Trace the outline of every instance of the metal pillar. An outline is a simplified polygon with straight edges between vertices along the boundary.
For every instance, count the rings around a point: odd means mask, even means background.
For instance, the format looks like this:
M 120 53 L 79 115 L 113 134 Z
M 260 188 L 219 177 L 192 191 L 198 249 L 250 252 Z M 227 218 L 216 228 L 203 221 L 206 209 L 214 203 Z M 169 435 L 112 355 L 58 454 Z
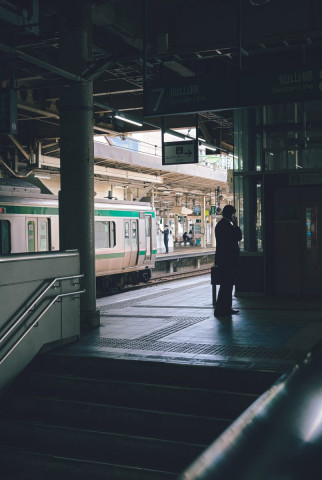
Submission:
M 179 237 L 178 220 L 178 216 L 176 213 L 174 216 L 174 236 L 175 240 L 177 239 L 178 241 Z
M 215 233 L 216 221 L 216 215 L 215 213 L 211 213 L 211 245 L 214 249 L 216 245 Z M 216 207 L 216 199 L 215 197 L 211 197 L 210 202 L 211 207 L 211 211 L 215 211 Z
M 125 197 L 126 195 L 126 199 L 127 201 L 131 201 L 133 200 L 133 196 L 132 192 L 130 188 L 127 188 L 126 190 Z
M 206 228 L 205 209 L 205 196 L 201 196 L 200 200 L 201 206 L 201 247 L 204 248 L 206 247 Z
M 80 270 L 85 275 L 83 286 L 87 291 L 81 298 L 81 322 L 83 326 L 93 327 L 99 325 L 99 311 L 96 307 L 95 246 L 94 237 L 94 159 L 93 136 L 93 86 L 92 81 L 85 82 L 75 81 L 64 85 L 60 98 L 61 134 L 60 138 L 61 158 L 61 188 L 59 200 L 60 226 L 60 248 L 64 250 L 73 249 L 78 249 L 80 253 Z M 89 2 L 72 0 L 63 4 L 61 12 L 60 47 L 61 66 L 76 74 L 81 74 L 91 57 L 91 10 Z
M 186 232 L 188 233 L 190 229 L 189 227 L 189 223 L 187 215 L 185 218 L 184 216 L 184 224 L 183 233 Z

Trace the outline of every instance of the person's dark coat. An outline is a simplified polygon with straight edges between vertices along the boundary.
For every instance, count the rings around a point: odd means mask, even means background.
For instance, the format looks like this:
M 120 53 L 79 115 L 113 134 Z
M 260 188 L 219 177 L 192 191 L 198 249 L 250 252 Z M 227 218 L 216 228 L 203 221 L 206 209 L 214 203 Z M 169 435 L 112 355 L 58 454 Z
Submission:
M 215 264 L 227 271 L 237 269 L 238 265 L 240 249 L 238 243 L 242 238 L 242 232 L 238 226 L 233 226 L 227 218 L 223 217 L 218 223 L 215 229 L 216 243 L 216 247 Z
M 230 218 L 224 216 L 221 221 L 217 224 L 215 229 L 216 241 L 216 245 L 215 264 L 219 267 L 220 287 L 215 309 L 215 315 L 230 315 L 238 312 L 232 309 L 232 294 L 233 286 L 236 282 L 239 258 L 239 247 L 238 243 L 242 238 L 242 233 L 240 229 L 237 225 L 232 224 Z

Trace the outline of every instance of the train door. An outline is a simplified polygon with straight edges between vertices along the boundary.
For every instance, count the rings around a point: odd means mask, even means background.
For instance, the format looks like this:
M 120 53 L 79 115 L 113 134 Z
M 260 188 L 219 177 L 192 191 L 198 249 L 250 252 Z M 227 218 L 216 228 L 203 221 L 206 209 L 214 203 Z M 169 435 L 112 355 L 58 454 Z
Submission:
M 10 253 L 11 249 L 10 227 L 10 222 L 7 220 L 0 220 L 0 255 L 5 255 Z
M 320 187 L 284 187 L 275 189 L 274 208 L 274 252 L 275 289 L 277 294 L 285 294 L 320 295 L 322 282 L 322 246 L 321 242 L 322 236 L 322 193 Z
M 138 224 L 137 220 L 124 220 L 124 253 L 123 268 L 133 267 L 137 265 L 138 249 Z
M 47 251 L 50 249 L 49 232 L 49 220 L 46 218 L 26 218 L 27 238 L 27 252 Z
M 145 218 L 145 235 L 146 247 L 145 260 L 151 260 L 152 252 L 152 234 L 151 236 L 152 228 L 152 215 L 146 213 Z

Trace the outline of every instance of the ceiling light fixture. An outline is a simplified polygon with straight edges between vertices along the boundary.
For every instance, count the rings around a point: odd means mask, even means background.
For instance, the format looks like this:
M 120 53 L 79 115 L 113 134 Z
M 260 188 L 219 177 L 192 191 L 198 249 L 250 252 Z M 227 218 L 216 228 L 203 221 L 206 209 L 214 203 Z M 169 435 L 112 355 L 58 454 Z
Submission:
M 261 6 L 266 4 L 269 3 L 270 0 L 250 0 L 250 3 L 253 5 L 257 6 Z
M 167 129 L 164 129 L 164 133 L 168 134 L 179 138 L 185 140 L 189 138 L 188 136 L 179 132 L 169 129 L 165 128 Z
M 217 147 L 206 145 L 208 144 L 205 144 L 205 148 L 213 151 L 217 151 L 219 149 Z
M 127 123 L 133 124 L 139 126 L 143 126 L 143 123 L 140 122 L 135 120 L 129 119 L 128 117 L 124 117 L 120 115 L 116 114 L 115 116 L 114 114 L 114 118 L 118 119 Z
M 43 179 L 51 179 L 51 174 L 49 173 L 34 173 L 34 177 L 36 178 Z

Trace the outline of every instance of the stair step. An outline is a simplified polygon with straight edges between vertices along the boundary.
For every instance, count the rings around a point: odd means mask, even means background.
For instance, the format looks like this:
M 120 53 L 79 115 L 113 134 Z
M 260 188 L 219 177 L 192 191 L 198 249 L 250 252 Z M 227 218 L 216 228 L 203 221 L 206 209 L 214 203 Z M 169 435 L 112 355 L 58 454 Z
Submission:
M 32 480 L 36 479 L 59 480 L 172 480 L 203 452 L 205 448 L 268 388 L 279 377 L 280 372 L 235 369 L 100 358 L 94 357 L 68 356 L 59 350 L 38 356 L 25 371 L 2 402 L 0 412 L 0 480 Z
M 10 406 L 12 413 L 16 418 L 51 423 L 62 426 L 85 428 L 124 434 L 134 434 L 142 436 L 152 436 L 156 438 L 179 441 L 193 441 L 197 443 L 209 444 L 231 424 L 231 419 L 209 417 L 140 409 L 122 407 L 111 405 L 66 400 L 48 397 L 24 396 L 15 397 Z
M 54 425 L 8 419 L 0 421 L 1 436 L 0 447 L 13 447 L 21 449 L 27 445 L 29 450 L 49 455 L 76 458 L 116 464 L 123 464 L 134 467 L 163 470 L 165 465 L 169 471 L 179 473 L 199 455 L 200 455 L 207 445 L 193 444 L 126 435 L 64 427 Z
M 79 400 L 88 402 L 105 403 L 112 405 L 126 406 L 189 414 L 197 414 L 216 417 L 235 418 L 251 405 L 257 397 L 257 395 L 194 388 L 149 384 L 103 380 L 62 375 L 30 374 L 22 381 L 22 391 L 26 394 L 42 396 L 43 395 L 72 400 Z
M 60 457 L 16 449 L 0 448 L 1 478 L 13 480 L 58 480 L 87 480 L 91 479 L 100 480 L 173 480 L 177 479 L 177 473 L 153 470 L 144 468 L 130 467 L 123 465 L 112 464 L 81 459 Z
M 270 370 L 261 370 L 236 368 L 216 367 L 200 365 L 187 365 L 171 363 L 134 360 L 110 359 L 92 356 L 88 357 L 64 355 L 52 352 L 39 356 L 32 367 L 48 373 L 78 374 L 81 362 L 83 375 L 98 379 L 105 379 L 127 381 L 136 381 L 140 383 L 150 382 L 152 378 L 160 385 L 187 386 L 201 388 L 207 388 L 235 392 L 241 392 L 259 395 L 266 390 L 278 379 L 282 372 Z

